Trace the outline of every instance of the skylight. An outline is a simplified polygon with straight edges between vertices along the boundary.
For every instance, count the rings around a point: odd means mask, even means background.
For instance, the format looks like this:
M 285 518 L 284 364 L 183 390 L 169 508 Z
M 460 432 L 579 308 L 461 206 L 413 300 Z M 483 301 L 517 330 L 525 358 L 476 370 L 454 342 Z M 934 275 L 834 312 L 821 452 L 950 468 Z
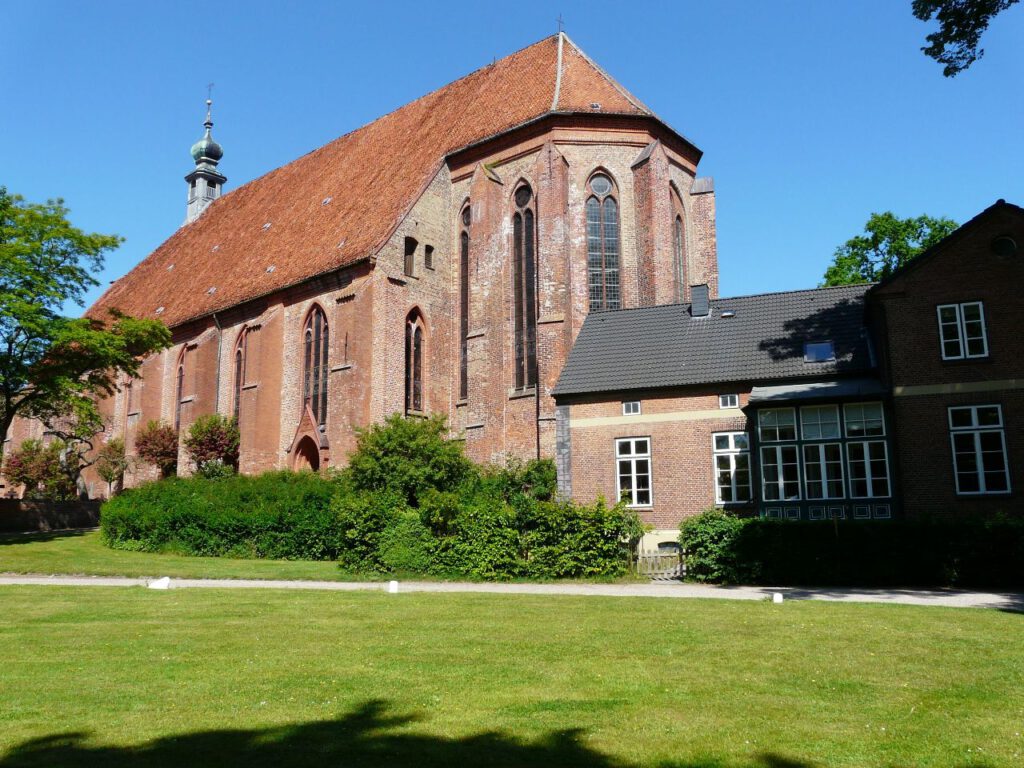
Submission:
M 804 362 L 815 363 L 826 362 L 835 360 L 834 346 L 832 341 L 823 341 L 819 342 L 807 342 L 804 346 Z

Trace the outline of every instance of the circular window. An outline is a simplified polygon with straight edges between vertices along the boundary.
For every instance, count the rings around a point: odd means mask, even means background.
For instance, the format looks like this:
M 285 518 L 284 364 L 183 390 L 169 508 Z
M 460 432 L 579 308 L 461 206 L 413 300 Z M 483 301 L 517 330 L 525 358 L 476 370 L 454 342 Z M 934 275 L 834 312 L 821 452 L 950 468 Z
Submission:
M 464 226 L 469 226 L 471 221 L 471 213 L 470 208 L 467 204 L 462 213 L 462 222 Z
M 1018 251 L 1018 246 L 1015 240 L 1009 236 L 1002 235 L 995 238 L 991 244 L 991 251 L 998 257 L 1004 259 L 1009 259 L 1015 257 Z
M 612 189 L 612 184 L 609 178 L 602 174 L 597 174 L 591 180 L 590 185 L 592 190 L 596 195 L 603 196 L 608 194 Z
M 524 185 L 517 190 L 515 194 L 515 202 L 517 206 L 521 208 L 526 206 L 530 201 L 532 197 L 532 191 L 529 186 Z

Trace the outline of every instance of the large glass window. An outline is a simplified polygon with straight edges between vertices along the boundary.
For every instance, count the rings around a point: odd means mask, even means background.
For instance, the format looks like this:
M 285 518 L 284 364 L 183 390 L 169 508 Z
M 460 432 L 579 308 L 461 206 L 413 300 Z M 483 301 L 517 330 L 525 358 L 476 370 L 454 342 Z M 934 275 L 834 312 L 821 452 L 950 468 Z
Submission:
M 762 442 L 777 442 L 795 440 L 797 439 L 795 411 L 793 408 L 784 408 L 780 409 L 768 409 L 759 411 L 758 417 L 759 423 L 759 437 Z
M 948 413 L 957 493 L 966 495 L 1006 493 L 1010 490 L 1009 473 L 1001 408 L 998 404 L 978 406 L 950 407 Z
M 240 417 L 240 410 L 242 394 L 242 388 L 244 384 L 247 343 L 248 330 L 244 329 L 239 335 L 235 346 L 234 365 L 233 398 L 233 415 L 237 423 Z
M 322 425 L 326 424 L 327 406 L 327 391 L 329 366 L 328 355 L 329 345 L 328 326 L 324 312 L 319 306 L 314 306 L 307 318 L 304 330 L 304 374 L 303 378 L 304 404 L 309 407 L 317 424 Z
M 881 436 L 885 434 L 884 416 L 881 403 L 857 403 L 844 406 L 844 415 L 847 438 L 855 438 Z
M 641 438 L 624 438 L 615 440 L 617 473 L 617 498 L 627 500 L 628 507 L 647 507 L 652 505 L 652 487 L 651 442 L 649 437 Z
M 747 434 L 743 431 L 712 434 L 716 490 L 716 503 L 724 504 L 746 502 L 750 501 L 751 495 L 749 443 Z
M 764 501 L 800 500 L 800 482 L 798 452 L 796 445 L 785 445 L 783 446 L 765 446 L 761 448 L 762 489 Z
M 842 447 L 840 443 L 822 443 L 803 445 L 805 496 L 808 500 L 822 499 L 836 499 L 845 497 L 843 473 Z
M 535 385 L 537 377 L 536 342 L 536 322 L 537 318 L 536 295 L 535 227 L 534 198 L 531 188 L 524 184 L 517 189 L 514 198 L 516 210 L 513 216 L 513 239 L 514 283 L 513 288 L 514 310 L 515 388 L 522 389 Z
M 861 441 L 847 443 L 848 471 L 850 482 L 850 497 L 855 498 L 877 498 L 890 496 L 890 488 L 886 445 L 884 441 Z
M 421 316 L 414 310 L 408 317 L 406 323 L 405 395 L 405 407 L 406 413 L 420 413 L 424 410 L 423 387 L 424 329 Z
M 464 400 L 468 398 L 468 352 L 470 283 L 469 270 L 471 208 L 468 203 L 462 211 L 461 218 L 463 228 L 460 237 L 460 272 L 459 277 L 460 283 L 459 310 L 460 314 L 459 323 L 460 359 L 459 386 L 459 399 Z
M 968 303 L 939 305 L 937 309 L 942 358 L 948 360 L 984 357 L 988 355 L 987 335 L 982 302 L 970 302 Z
M 833 405 L 827 406 L 807 406 L 801 407 L 800 412 L 802 436 L 804 440 L 836 439 L 841 437 L 838 406 Z
M 186 360 L 186 351 L 184 348 L 180 354 L 176 373 L 175 394 L 174 429 L 180 431 L 182 420 L 182 413 L 184 394 L 185 364 Z
M 590 311 L 619 309 L 621 305 L 619 267 L 619 214 L 612 181 L 607 175 L 598 173 L 591 178 L 588 186 L 590 194 L 586 204 L 589 306 Z

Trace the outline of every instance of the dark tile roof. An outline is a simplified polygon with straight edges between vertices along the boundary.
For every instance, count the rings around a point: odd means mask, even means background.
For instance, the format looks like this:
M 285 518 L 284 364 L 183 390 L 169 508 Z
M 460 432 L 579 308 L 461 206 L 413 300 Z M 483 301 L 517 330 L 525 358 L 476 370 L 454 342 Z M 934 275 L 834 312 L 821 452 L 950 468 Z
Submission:
M 111 286 L 89 312 L 101 317 L 112 307 L 135 316 L 154 317 L 157 306 L 166 308 L 160 317 L 171 327 L 373 256 L 387 240 L 449 154 L 551 113 L 593 113 L 597 103 L 602 114 L 656 116 L 595 64 L 568 37 L 555 35 L 499 60 L 220 197 L 195 221 L 182 227 L 134 269 Z
M 708 317 L 691 317 L 689 303 L 594 313 L 584 323 L 553 393 L 557 396 L 728 382 L 815 379 L 862 374 L 874 368 L 865 326 L 864 296 L 870 285 L 859 285 L 714 299 Z M 822 363 L 804 363 L 804 342 L 833 341 L 836 360 Z

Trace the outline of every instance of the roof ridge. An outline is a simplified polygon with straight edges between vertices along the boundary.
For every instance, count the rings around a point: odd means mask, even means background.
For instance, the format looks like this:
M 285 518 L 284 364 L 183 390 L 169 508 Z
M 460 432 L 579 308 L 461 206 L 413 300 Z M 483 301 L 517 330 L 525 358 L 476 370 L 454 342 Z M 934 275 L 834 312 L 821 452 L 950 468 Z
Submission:
M 651 116 L 658 117 L 650 108 L 631 93 L 597 63 L 577 44 L 564 32 L 558 32 L 559 36 L 563 38 L 576 50 L 578 54 L 598 72 L 614 88 L 635 107 Z

